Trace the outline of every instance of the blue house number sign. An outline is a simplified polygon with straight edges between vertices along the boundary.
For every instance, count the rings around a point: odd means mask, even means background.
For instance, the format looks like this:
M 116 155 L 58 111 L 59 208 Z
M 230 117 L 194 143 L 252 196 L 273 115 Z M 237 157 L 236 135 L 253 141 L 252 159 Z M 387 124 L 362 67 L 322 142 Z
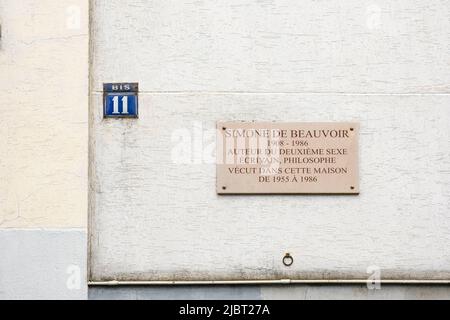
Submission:
M 138 92 L 139 90 L 138 83 L 108 83 L 104 85 L 104 118 L 138 118 Z

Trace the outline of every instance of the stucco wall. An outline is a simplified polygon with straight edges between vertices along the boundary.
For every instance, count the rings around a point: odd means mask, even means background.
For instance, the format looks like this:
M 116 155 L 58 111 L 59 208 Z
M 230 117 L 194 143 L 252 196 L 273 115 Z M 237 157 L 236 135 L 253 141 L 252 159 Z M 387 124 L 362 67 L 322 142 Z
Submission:
M 450 60 L 450 7 L 448 1 L 311 1 L 132 1 L 95 1 L 93 9 L 92 42 L 92 187 L 91 280 L 100 280 L 332 279 L 365 279 L 370 266 L 380 267 L 384 279 L 450 279 L 449 222 L 450 206 L 449 73 L 445 71 Z M 217 196 L 215 190 L 214 127 L 217 120 L 316 121 L 360 121 L 360 196 Z M 102 83 L 133 81 L 140 82 L 140 119 L 102 120 Z M 282 258 L 287 251 L 293 255 L 295 262 L 289 269 L 282 265 Z M 175 151 L 184 149 L 188 151 L 177 157 Z
M 449 73 L 449 7 L 447 1 L 249 1 L 217 1 L 213 2 L 92 0 L 95 41 L 92 59 L 91 165 L 92 279 L 142 279 L 192 277 L 197 273 L 204 279 L 239 273 L 243 277 L 262 275 L 303 276 L 318 264 L 338 273 L 328 275 L 367 276 L 365 266 L 375 263 L 393 277 L 449 278 L 448 230 L 449 192 Z M 88 0 L 0 0 L 0 22 L 3 30 L 0 45 L 0 299 L 83 299 L 87 297 L 86 274 L 88 150 Z M 194 135 L 213 126 L 215 120 L 241 119 L 318 121 L 357 120 L 365 126 L 362 135 L 362 198 L 311 197 L 270 197 L 269 207 L 260 211 L 263 197 L 217 199 L 214 193 L 214 167 L 194 152 L 182 171 L 171 159 L 173 128 L 184 127 Z M 92 287 L 91 298 L 287 298 L 361 297 L 404 298 L 449 297 L 449 286 L 399 287 L 370 292 L 363 286 L 261 286 L 203 287 Z M 142 91 L 142 113 L 139 121 L 101 121 L 101 83 L 112 81 L 140 81 Z M 292 272 L 279 269 L 279 254 L 287 250 L 294 252 L 297 264 Z M 430 153 L 416 155 L 412 148 L 427 149 Z M 166 168 L 160 169 L 160 160 L 168 160 Z M 210 161 L 210 150 L 205 150 L 205 160 Z M 400 147 L 399 151 L 382 153 Z
M 88 151 L 88 0 L 20 0 L 0 0 L 0 20 L 2 28 L 2 37 L 0 41 L 0 89 L 1 93 L 0 114 L 0 236 L 2 240 L 0 254 L 0 298 L 57 298 L 86 296 L 86 250 Z M 65 285 L 74 264 L 80 268 L 81 286 L 77 289 L 71 290 Z

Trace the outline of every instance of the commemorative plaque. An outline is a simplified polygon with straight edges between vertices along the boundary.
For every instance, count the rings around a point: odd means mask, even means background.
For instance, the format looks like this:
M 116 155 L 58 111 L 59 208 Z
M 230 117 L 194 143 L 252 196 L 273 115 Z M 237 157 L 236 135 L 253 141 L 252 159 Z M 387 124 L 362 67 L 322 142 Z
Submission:
M 217 194 L 359 194 L 358 142 L 359 124 L 347 122 L 343 123 L 306 123 L 294 122 L 290 123 L 266 122 L 233 122 L 217 122 Z

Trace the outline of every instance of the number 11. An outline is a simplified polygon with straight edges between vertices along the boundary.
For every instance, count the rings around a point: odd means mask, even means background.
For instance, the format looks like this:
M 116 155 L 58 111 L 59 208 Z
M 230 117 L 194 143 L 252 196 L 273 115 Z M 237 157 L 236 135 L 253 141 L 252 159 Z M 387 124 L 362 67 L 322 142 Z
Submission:
M 119 109 L 119 96 L 114 96 L 113 101 L 113 110 L 112 114 L 120 114 Z M 122 114 L 128 114 L 128 96 L 124 96 L 122 99 Z

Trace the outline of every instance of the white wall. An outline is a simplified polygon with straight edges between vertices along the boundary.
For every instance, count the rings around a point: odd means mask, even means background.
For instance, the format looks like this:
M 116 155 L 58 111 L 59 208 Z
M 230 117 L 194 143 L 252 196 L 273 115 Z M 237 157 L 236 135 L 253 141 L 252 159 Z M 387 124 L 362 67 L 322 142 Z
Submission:
M 217 1 L 213 2 L 93 0 L 93 32 L 91 135 L 91 279 L 100 280 L 307 278 L 366 277 L 367 265 L 380 265 L 383 278 L 449 279 L 449 243 L 449 133 L 449 6 L 447 1 Z M 86 299 L 86 231 L 88 158 L 88 0 L 0 0 L 0 84 L 1 90 L 0 149 L 0 299 Z M 215 165 L 208 163 L 213 149 L 192 153 L 191 165 L 174 164 L 171 150 L 180 141 L 172 139 L 176 129 L 185 128 L 193 140 L 203 132 L 206 145 L 215 139 L 207 134 L 217 120 L 329 121 L 350 120 L 361 121 L 361 195 L 357 197 L 219 197 L 215 195 Z M 91 298 L 131 295 L 136 298 L 204 298 L 351 297 L 449 297 L 448 287 L 395 288 L 377 293 L 350 287 L 280 287 L 204 287 L 92 289 Z M 112 81 L 139 81 L 141 86 L 141 117 L 138 121 L 101 120 L 101 84 Z M 289 271 L 279 263 L 286 250 L 294 254 L 295 264 Z
M 0 111 L 0 236 L 1 240 L 0 261 L 0 298 L 85 298 L 87 293 L 86 282 L 86 259 L 88 151 L 88 0 L 65 0 L 61 1 L 41 0 L 0 0 L 0 21 L 2 28 L 2 37 L 0 41 L 0 90 L 1 94 Z M 67 286 L 67 280 L 73 275 L 80 280 L 78 286 Z
M 384 279 L 450 279 L 449 225 L 450 203 L 449 74 L 446 70 L 450 59 L 450 7 L 447 1 L 222 1 L 109 1 L 93 2 L 93 37 L 91 115 L 91 280 L 98 280 L 325 279 L 366 279 L 368 266 L 379 266 Z M 219 120 L 334 121 L 358 121 L 361 125 L 360 149 L 361 191 L 360 196 L 217 196 L 215 192 L 215 164 L 207 163 L 215 148 L 202 150 L 214 140 L 213 126 Z M 140 118 L 136 120 L 102 120 L 102 83 L 138 81 L 140 85 Z M 173 161 L 172 150 L 179 142 L 180 127 L 192 144 L 191 164 L 180 164 Z M 291 268 L 284 267 L 280 259 L 289 251 L 296 261 Z

